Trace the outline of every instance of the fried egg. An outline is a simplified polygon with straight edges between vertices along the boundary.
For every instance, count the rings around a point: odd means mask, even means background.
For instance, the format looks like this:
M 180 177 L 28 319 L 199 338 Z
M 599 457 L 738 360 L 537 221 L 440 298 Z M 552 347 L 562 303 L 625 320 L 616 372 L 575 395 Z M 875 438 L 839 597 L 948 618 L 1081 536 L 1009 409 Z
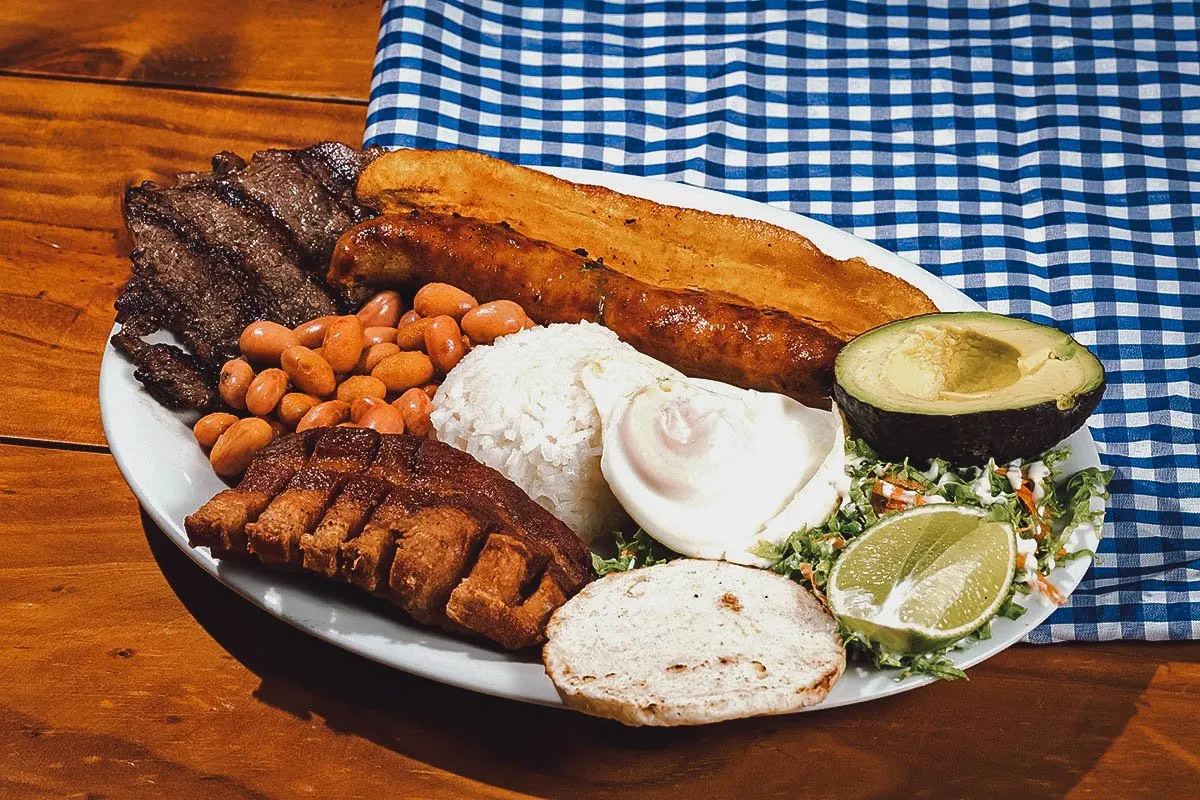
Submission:
M 715 381 L 688 378 L 675 371 L 652 370 L 601 358 L 587 365 L 581 379 L 596 405 L 602 422 L 601 472 L 615 496 L 633 520 L 660 543 L 686 556 L 762 566 L 769 562 L 751 551 L 761 540 L 780 546 L 794 530 L 821 524 L 837 509 L 848 488 L 840 413 L 809 408 L 783 395 L 741 389 Z

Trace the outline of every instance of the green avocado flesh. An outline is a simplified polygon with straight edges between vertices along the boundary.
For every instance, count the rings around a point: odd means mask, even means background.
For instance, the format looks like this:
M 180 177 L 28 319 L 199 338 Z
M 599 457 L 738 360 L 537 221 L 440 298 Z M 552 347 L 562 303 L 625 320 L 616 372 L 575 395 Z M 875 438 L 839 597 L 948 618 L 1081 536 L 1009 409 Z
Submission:
M 956 463 L 978 463 L 992 457 L 999 461 L 1035 455 L 1080 427 L 1098 403 L 1104 387 L 1104 370 L 1095 356 L 1066 333 L 1047 326 L 981 311 L 926 315 L 890 323 L 862 334 L 844 347 L 835 364 L 835 396 L 857 434 L 887 457 L 941 457 Z

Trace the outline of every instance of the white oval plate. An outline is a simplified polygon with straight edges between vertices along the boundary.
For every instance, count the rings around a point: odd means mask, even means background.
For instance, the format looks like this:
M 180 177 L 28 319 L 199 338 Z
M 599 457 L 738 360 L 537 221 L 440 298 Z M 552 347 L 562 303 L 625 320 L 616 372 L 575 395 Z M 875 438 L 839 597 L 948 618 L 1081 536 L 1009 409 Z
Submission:
M 132 377 L 132 365 L 109 345 L 102 360 L 99 389 L 103 426 L 116 463 L 143 507 L 160 527 L 190 558 L 228 587 L 279 618 L 315 636 L 366 657 L 433 680 L 492 695 L 538 704 L 557 705 L 561 703 L 536 654 L 513 655 L 494 651 L 409 622 L 364 596 L 360 603 L 341 592 L 327 592 L 318 584 L 269 570 L 218 562 L 204 549 L 189 548 L 183 519 L 224 487 L 190 434 L 189 417 L 167 410 L 154 401 Z M 827 224 L 743 198 L 692 186 L 629 175 L 574 169 L 547 170 L 575 182 L 597 184 L 667 204 L 759 219 L 800 233 L 840 260 L 858 256 L 922 289 L 942 311 L 974 310 L 982 308 L 967 296 L 903 258 Z M 852 666 L 819 708 L 828 708 L 879 698 L 928 684 L 929 678 L 894 679 L 894 673 Z M 996 619 L 992 638 L 955 653 L 955 662 L 965 669 L 1018 642 L 1054 610 L 1033 599 L 1028 612 L 1019 620 Z M 1069 472 L 1100 464 L 1096 448 L 1086 426 L 1068 439 L 1074 453 L 1064 468 Z M 1079 559 L 1056 571 L 1052 580 L 1065 593 L 1071 593 L 1089 567 L 1091 559 Z

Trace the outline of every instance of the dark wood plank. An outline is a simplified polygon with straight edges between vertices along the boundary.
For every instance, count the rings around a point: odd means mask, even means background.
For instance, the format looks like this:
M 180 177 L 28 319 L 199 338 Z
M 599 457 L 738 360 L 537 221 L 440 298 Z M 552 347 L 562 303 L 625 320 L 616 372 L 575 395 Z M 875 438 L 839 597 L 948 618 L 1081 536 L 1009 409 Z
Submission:
M 362 101 L 366 99 L 380 11 L 379 0 L 269 0 L 265 2 L 148 0 L 134 3 L 105 0 L 24 0 L 0 4 L 0 70 L 12 74 L 81 77 L 146 84 Z
M 316 641 L 256 609 L 203 573 L 151 524 L 144 525 L 111 460 L 105 454 L 0 446 L 0 486 L 5 486 L 5 514 L 0 523 L 0 745 L 0 796 L 35 797 L 89 791 L 110 796 L 336 796 L 505 797 L 513 793 L 561 797 L 817 796 L 862 797 L 1062 796 L 1183 796 L 1200 773 L 1200 732 L 1193 719 L 1200 702 L 1200 647 L 1194 644 L 1116 644 L 1012 648 L 973 670 L 969 682 L 935 685 L 874 703 L 796 716 L 750 720 L 691 730 L 634 730 L 579 715 L 482 697 L 395 672 Z
M 103 443 L 96 396 L 99 361 L 114 316 L 112 304 L 128 276 L 128 242 L 119 210 L 124 187 L 148 179 L 162 179 L 181 171 L 205 168 L 211 155 L 225 148 L 247 155 L 263 147 L 305 145 L 327 138 L 359 143 L 365 109 L 337 104 L 227 96 L 217 98 L 190 92 L 0 77 L 0 373 L 6 377 L 0 397 L 0 435 L 93 444 Z

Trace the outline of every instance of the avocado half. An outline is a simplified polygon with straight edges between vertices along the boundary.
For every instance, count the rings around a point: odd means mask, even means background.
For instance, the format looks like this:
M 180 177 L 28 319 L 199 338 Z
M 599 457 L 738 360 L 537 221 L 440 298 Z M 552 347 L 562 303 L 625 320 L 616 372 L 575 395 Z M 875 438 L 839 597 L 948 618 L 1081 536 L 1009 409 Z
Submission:
M 835 360 L 834 396 L 854 432 L 888 460 L 942 458 L 957 465 L 981 464 L 993 457 L 998 463 L 1039 455 L 1081 427 L 1100 402 L 1105 386 L 1104 368 L 1094 355 L 1065 332 L 1028 321 L 985 312 L 933 313 L 889 323 L 861 334 L 846 345 Z

